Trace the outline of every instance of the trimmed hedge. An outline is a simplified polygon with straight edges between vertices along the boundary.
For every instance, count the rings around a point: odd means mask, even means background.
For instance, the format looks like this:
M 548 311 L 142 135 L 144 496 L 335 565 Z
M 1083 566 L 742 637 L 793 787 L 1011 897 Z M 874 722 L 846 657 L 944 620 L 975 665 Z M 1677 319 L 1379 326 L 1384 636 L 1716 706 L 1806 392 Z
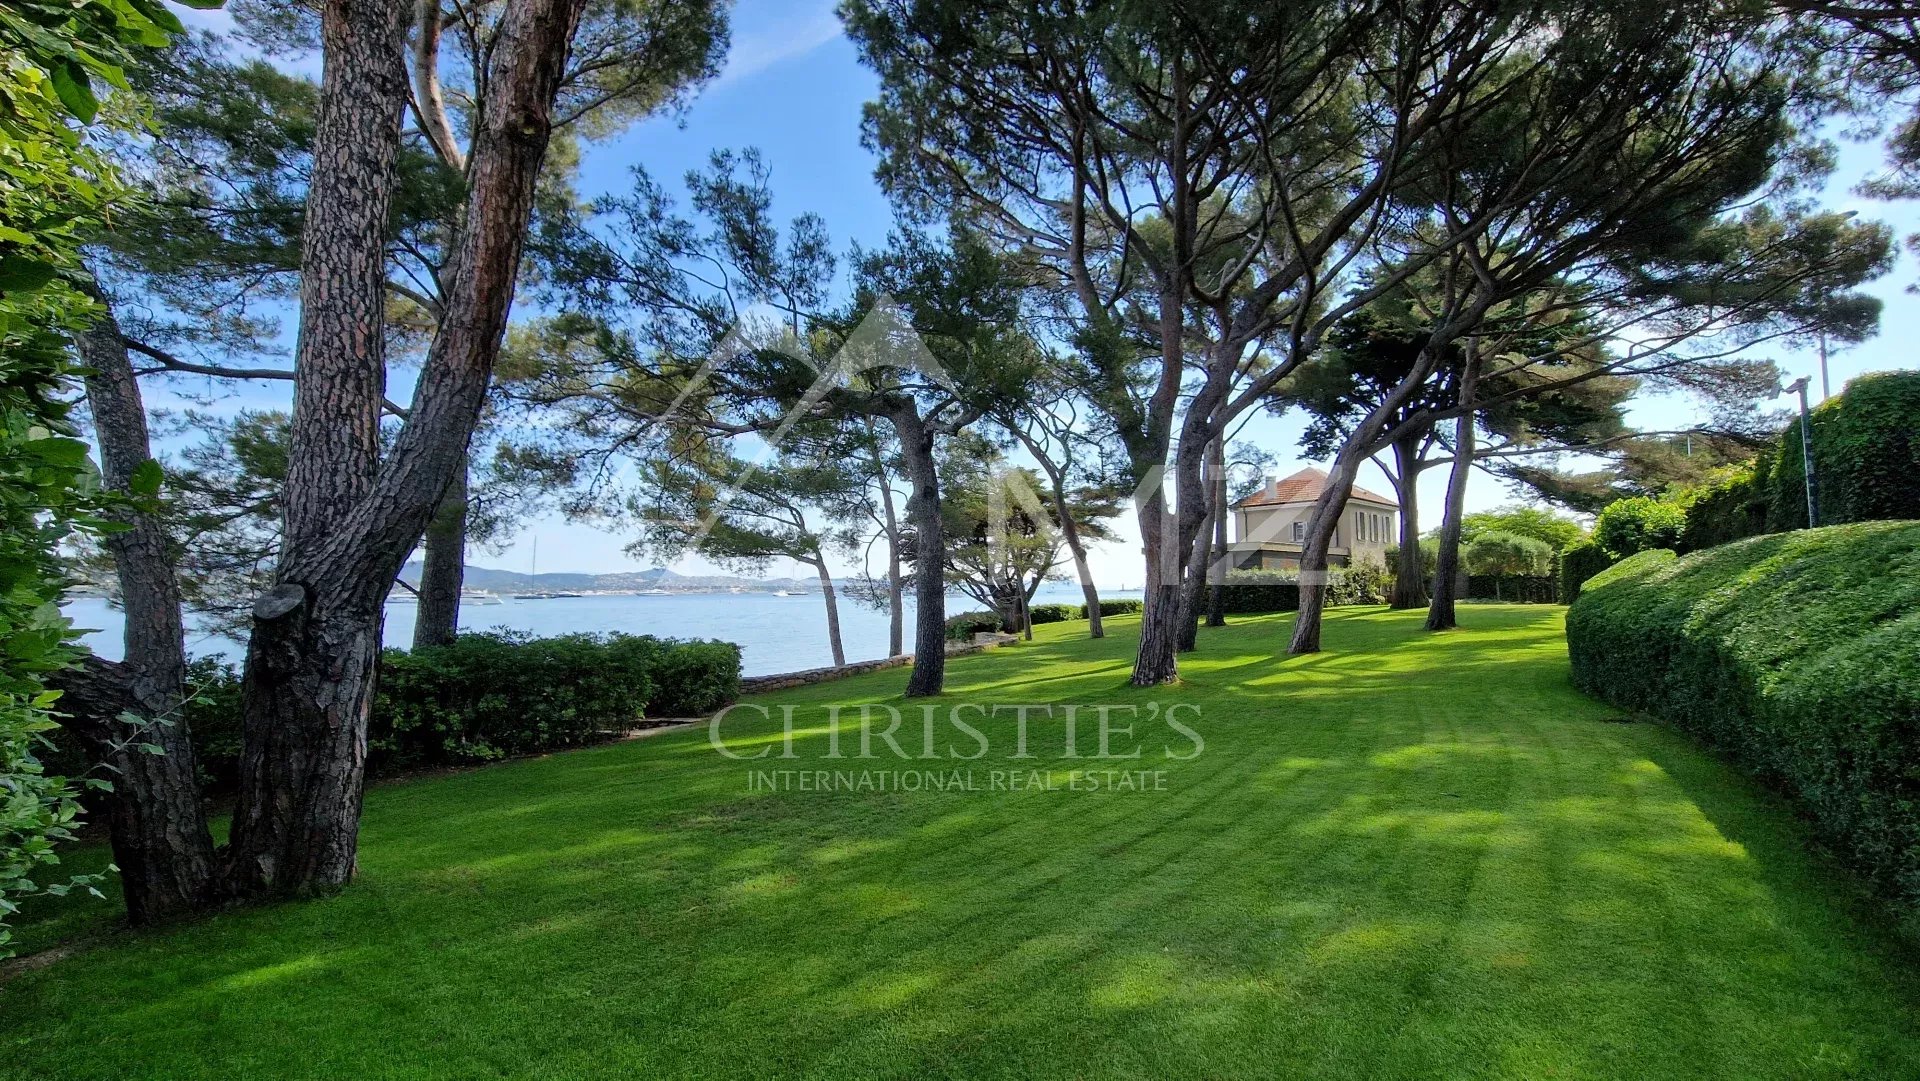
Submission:
M 1597 544 L 1589 540 L 1569 547 L 1561 553 L 1559 597 L 1562 603 L 1570 604 L 1578 598 L 1586 582 L 1614 564 L 1614 558 Z
M 1210 603 L 1213 589 L 1223 589 L 1223 612 L 1230 614 L 1255 614 L 1298 611 L 1300 606 L 1298 581 L 1239 582 L 1230 577 L 1224 586 L 1208 585 L 1202 599 L 1203 612 Z
M 1920 519 L 1920 371 L 1865 374 L 1849 381 L 1842 393 L 1817 406 L 1809 415 L 1822 525 L 1873 520 Z M 1787 425 L 1774 458 L 1767 526 L 1771 531 L 1804 528 L 1806 523 L 1804 472 L 1798 421 Z
M 1117 599 L 1099 601 L 1099 609 L 1102 616 L 1133 614 L 1141 614 L 1144 609 L 1144 601 L 1139 599 Z M 1089 618 L 1087 606 L 1082 604 L 1078 609 L 1078 618 Z
M 1548 575 L 1470 575 L 1465 595 L 1468 599 L 1497 601 L 1509 603 L 1556 604 L 1560 596 L 1558 579 Z
M 954 641 L 969 641 L 977 632 L 1001 632 L 1005 630 L 1005 624 L 997 613 L 982 611 L 962 612 L 948 617 L 945 623 L 945 638 Z
M 1591 579 L 1568 615 L 1567 632 L 1575 684 L 1619 706 L 1655 715 L 1711 745 L 1790 796 L 1808 813 L 1820 836 L 1905 907 L 1920 903 L 1920 522 L 1869 522 L 1746 539 L 1679 559 L 1671 552 L 1644 552 Z
M 647 717 L 706 716 L 739 696 L 741 651 L 733 643 L 612 634 L 536 638 L 519 632 L 461 633 L 452 644 L 413 651 L 383 650 L 369 725 L 369 772 L 474 763 L 596 742 Z M 216 659 L 201 659 L 190 665 L 191 696 L 183 709 L 207 791 L 230 792 L 236 785 L 241 741 L 240 672 Z
M 1030 622 L 1035 625 L 1062 622 L 1085 618 L 1085 606 L 1060 603 L 1029 606 L 1028 613 Z
M 1737 469 L 1705 485 L 1682 492 L 1678 497 L 1684 507 L 1685 521 L 1676 548 L 1683 553 L 1697 551 L 1765 533 L 1770 489 L 1762 462 Z

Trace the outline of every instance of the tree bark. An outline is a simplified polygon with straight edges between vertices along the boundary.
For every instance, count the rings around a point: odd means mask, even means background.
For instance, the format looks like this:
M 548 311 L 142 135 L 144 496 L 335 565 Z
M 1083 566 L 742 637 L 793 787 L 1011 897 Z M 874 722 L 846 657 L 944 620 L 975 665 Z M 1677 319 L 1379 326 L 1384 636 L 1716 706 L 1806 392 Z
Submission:
M 1224 437 L 1214 441 L 1210 462 L 1212 469 L 1212 501 L 1214 509 L 1214 540 L 1209 569 L 1210 590 L 1206 623 L 1210 628 L 1226 626 L 1224 590 L 1228 568 L 1228 481 L 1225 464 L 1224 445 Z
M 905 697 L 937 696 L 944 688 L 945 650 L 945 600 L 943 523 L 940 516 L 938 475 L 934 452 L 934 433 L 911 403 L 899 406 L 889 415 L 901 444 L 902 456 L 911 488 L 907 506 L 909 523 L 915 532 L 914 564 L 916 605 L 914 659 Z
M 824 556 L 816 552 L 816 558 L 812 560 L 822 591 L 833 663 L 836 668 L 847 664 L 843 643 L 835 590 Z
M 1361 457 L 1341 452 L 1337 455 L 1325 487 L 1310 516 L 1300 564 L 1299 589 L 1300 606 L 1288 652 L 1296 655 L 1319 651 L 1327 587 L 1328 568 L 1332 534 L 1338 526 L 1357 474 Z
M 301 895 L 337 889 L 353 875 L 366 749 L 366 725 L 385 589 L 412 551 L 465 453 L 504 333 L 537 178 L 549 142 L 551 106 L 584 0 L 514 0 L 506 6 L 489 61 L 487 92 L 477 111 L 463 223 L 445 274 L 442 317 L 392 454 L 380 463 L 369 417 L 377 422 L 383 373 L 384 234 L 407 86 L 405 43 L 409 5 L 335 0 L 322 12 L 326 62 L 302 265 L 302 309 L 284 541 L 275 587 L 256 602 L 243 693 L 245 721 L 240 790 L 228 870 L 231 888 L 243 896 Z
M 1008 425 L 1016 436 L 1028 449 L 1048 477 L 1051 496 L 1061 527 L 1061 531 L 1072 558 L 1088 614 L 1090 638 L 1105 637 L 1098 591 L 1090 572 L 1084 540 L 1071 510 L 1063 470 L 1046 455 L 1037 441 L 1015 425 Z
M 1451 629 L 1457 625 L 1456 610 L 1460 541 L 1467 484 L 1473 465 L 1476 430 L 1474 413 L 1470 410 L 1457 419 L 1454 459 L 1449 478 L 1445 508 L 1438 546 L 1432 596 L 1426 627 L 1430 631 Z M 1477 379 L 1477 359 L 1470 350 L 1460 389 L 1460 404 L 1467 405 L 1473 403 Z
M 1203 418 L 1194 415 L 1204 407 L 1197 398 L 1190 410 L 1174 460 L 1179 495 L 1174 513 L 1167 513 L 1164 485 L 1153 491 L 1138 512 L 1148 558 L 1148 581 L 1141 636 L 1131 683 L 1135 686 L 1155 686 L 1178 680 L 1177 656 L 1182 642 L 1183 626 L 1194 621 L 1196 596 L 1197 561 L 1204 554 L 1205 494 L 1199 471 L 1206 443 L 1211 439 Z
M 877 443 L 871 441 L 873 434 L 871 418 L 866 421 L 873 453 L 873 465 L 880 492 L 887 547 L 888 565 L 887 569 L 889 629 L 888 656 L 900 656 L 904 651 L 903 618 L 904 594 L 899 523 L 891 481 Z
M 117 516 L 131 528 L 104 536 L 104 544 L 114 559 L 124 612 L 123 663 L 94 660 L 61 684 L 66 693 L 61 707 L 76 714 L 75 729 L 108 769 L 114 789 L 105 806 L 110 838 L 131 923 L 142 925 L 182 915 L 212 903 L 216 884 L 214 848 L 199 794 L 196 759 L 189 729 L 180 711 L 186 692 L 186 660 L 180 590 L 166 529 L 154 514 L 128 509 Z M 78 349 L 90 372 L 84 380 L 101 459 L 101 481 L 107 490 L 126 494 L 135 470 L 152 457 L 142 395 L 119 327 L 109 309 L 99 323 L 77 337 Z M 121 719 L 130 715 L 142 719 L 136 726 Z M 160 754 L 148 753 L 141 744 L 158 747 Z
M 1143 584 L 1143 606 L 1140 641 L 1130 682 L 1133 686 L 1154 686 L 1170 683 L 1178 679 L 1177 656 L 1177 628 L 1181 604 L 1177 568 L 1171 576 L 1166 572 L 1164 554 L 1168 546 L 1178 544 L 1166 512 L 1164 496 L 1157 492 L 1150 495 L 1138 509 L 1137 516 L 1146 556 L 1146 580 Z
M 1403 610 L 1424 607 L 1429 600 L 1424 566 L 1419 543 L 1418 510 L 1419 445 L 1425 433 L 1412 433 L 1395 440 L 1393 445 L 1396 467 L 1392 480 L 1399 505 L 1399 548 L 1390 608 Z
M 458 634 L 461 596 L 464 578 L 464 559 L 468 505 L 467 471 L 464 461 L 451 480 L 426 530 L 413 645 L 415 649 L 451 644 Z

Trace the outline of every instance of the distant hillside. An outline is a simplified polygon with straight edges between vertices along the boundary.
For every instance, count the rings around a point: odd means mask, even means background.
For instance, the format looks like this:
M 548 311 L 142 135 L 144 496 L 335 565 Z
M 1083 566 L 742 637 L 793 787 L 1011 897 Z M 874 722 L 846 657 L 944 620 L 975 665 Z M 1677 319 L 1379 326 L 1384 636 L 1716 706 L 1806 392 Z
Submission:
M 666 589 L 672 591 L 727 590 L 735 587 L 753 591 L 796 590 L 817 588 L 816 580 L 789 578 L 751 579 L 729 576 L 684 575 L 665 568 L 605 574 L 591 574 L 571 572 L 545 572 L 535 575 L 468 564 L 464 571 L 466 587 L 501 592 L 532 590 L 554 591 Z M 400 577 L 409 584 L 418 585 L 422 563 L 415 561 L 405 565 Z

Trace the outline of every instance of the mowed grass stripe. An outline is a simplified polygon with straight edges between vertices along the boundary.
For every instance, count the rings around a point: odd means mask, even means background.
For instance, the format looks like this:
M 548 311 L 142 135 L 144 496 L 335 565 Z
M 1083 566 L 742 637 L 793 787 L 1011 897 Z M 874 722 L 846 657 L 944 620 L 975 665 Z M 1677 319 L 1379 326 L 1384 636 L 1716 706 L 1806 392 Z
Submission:
M 1335 611 L 1323 655 L 1282 659 L 1287 617 L 1242 618 L 1204 635 L 1179 689 L 1125 686 L 1137 620 L 1111 620 L 1108 640 L 1085 641 L 1083 623 L 1040 627 L 1037 641 L 954 661 L 940 704 L 1199 704 L 1203 755 L 1122 764 L 1166 772 L 1166 792 L 748 792 L 749 768 L 1061 770 L 1100 762 L 1062 762 L 1059 720 L 1032 722 L 1033 762 L 1010 760 L 1012 719 L 974 720 L 994 745 L 979 762 L 821 760 L 824 734 L 802 735 L 796 761 L 728 762 L 698 730 L 370 790 L 360 882 L 337 899 L 223 915 L 166 932 L 119 936 L 0 988 L 0 1075 L 30 1077 L 807 1077 L 1832 1078 L 1920 1076 L 1914 956 L 1847 878 L 1809 853 L 1790 813 L 1671 731 L 1630 722 L 1569 688 L 1557 608 L 1471 605 L 1462 631 L 1429 636 L 1414 613 Z M 817 726 L 828 704 L 901 704 L 903 744 L 917 751 L 918 705 L 897 702 L 898 670 L 771 696 Z M 736 714 L 726 732 L 745 751 L 779 732 Z

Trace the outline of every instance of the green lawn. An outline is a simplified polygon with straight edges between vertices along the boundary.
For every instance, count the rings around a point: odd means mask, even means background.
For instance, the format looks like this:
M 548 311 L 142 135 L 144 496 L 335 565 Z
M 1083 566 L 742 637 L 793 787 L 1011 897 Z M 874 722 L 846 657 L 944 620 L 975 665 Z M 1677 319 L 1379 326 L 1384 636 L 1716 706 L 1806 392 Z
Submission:
M 1164 791 L 747 792 L 749 770 L 687 732 L 369 791 L 359 883 L 335 899 L 231 914 L 163 934 L 122 935 L 0 987 L 0 1075 L 22 1077 L 707 1077 L 1920 1078 L 1920 981 L 1915 960 L 1844 877 L 1808 854 L 1791 814 L 1668 730 L 1629 722 L 1569 688 L 1558 608 L 1472 606 L 1459 633 L 1425 635 L 1419 613 L 1335 612 L 1320 656 L 1279 661 L 1287 619 L 1267 616 L 1204 634 L 1183 688 L 1136 692 L 1124 686 L 1136 622 L 1114 619 L 1115 638 L 1090 644 L 1080 623 L 1044 626 L 1040 640 L 950 665 L 951 699 L 992 703 L 1197 703 L 1204 752 L 1187 761 L 1142 758 Z M 823 704 L 883 700 L 905 681 L 899 670 L 768 698 L 799 706 L 798 759 L 760 766 L 859 769 L 860 761 L 821 762 Z M 1010 761 L 1013 719 L 977 722 L 995 749 L 974 763 L 870 762 L 869 769 L 970 767 L 983 788 L 995 770 L 1032 767 L 1066 784 L 1062 737 L 1059 720 L 1032 726 L 1029 760 Z

